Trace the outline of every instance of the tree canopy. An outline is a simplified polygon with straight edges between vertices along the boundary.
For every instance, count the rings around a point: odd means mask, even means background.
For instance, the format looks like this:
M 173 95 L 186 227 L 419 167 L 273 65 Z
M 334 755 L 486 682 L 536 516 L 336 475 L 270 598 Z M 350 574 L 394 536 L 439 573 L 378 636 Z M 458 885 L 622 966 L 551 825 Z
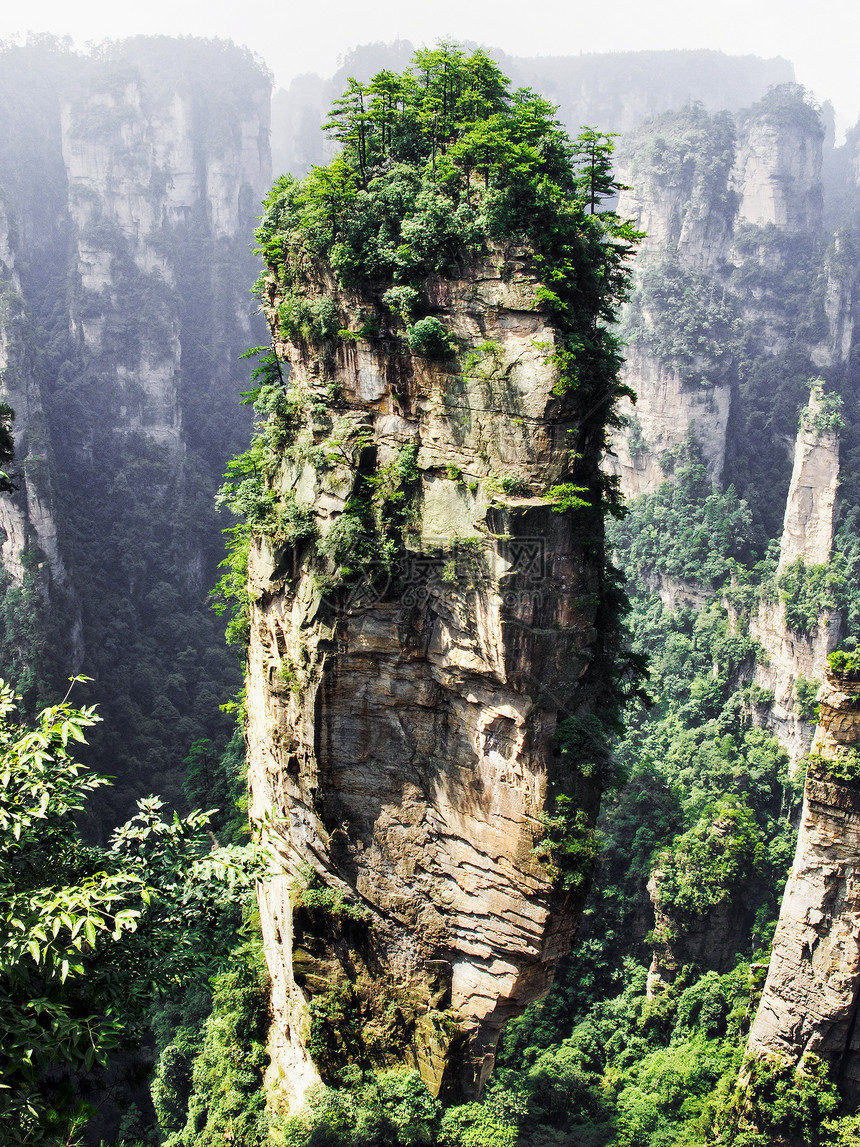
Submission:
M 570 384 L 586 376 L 608 382 L 618 367 L 617 343 L 607 329 L 627 288 L 630 254 L 641 235 L 611 209 L 619 186 L 611 172 L 612 138 L 588 127 L 573 141 L 563 132 L 552 104 L 528 88 L 514 91 L 497 65 L 481 49 L 469 54 L 453 43 L 415 52 L 411 68 L 401 74 L 383 70 L 366 84 L 350 78 L 346 93 L 334 103 L 326 128 L 342 149 L 329 165 L 314 167 L 304 181 L 281 176 L 267 198 L 258 240 L 268 267 L 279 283 L 286 315 L 285 336 L 302 337 L 295 296 L 306 294 L 308 269 L 322 259 L 345 287 L 371 282 L 419 286 L 431 272 L 451 273 L 495 244 L 518 243 L 529 249 L 541 285 L 538 298 L 566 330 Z
M 214 850 L 205 830 L 211 815 L 197 810 L 183 819 L 161 817 L 162 802 L 154 796 L 140 802 L 137 815 L 116 833 L 109 850 L 90 846 L 82 840 L 76 821 L 89 795 L 109 781 L 88 771 L 73 755 L 99 718 L 92 707 L 74 709 L 65 701 L 43 710 L 30 729 L 14 720 L 16 698 L 8 685 L 0 681 L 0 1024 L 4 1033 L 0 1056 L 0 1137 L 5 1144 L 48 1144 L 67 1141 L 68 1128 L 85 1112 L 76 1094 L 75 1075 L 105 1064 L 112 1050 L 130 1043 L 154 996 L 184 986 L 191 978 L 215 972 L 231 938 L 217 934 L 225 906 L 248 892 L 260 870 L 254 849 L 234 846 Z

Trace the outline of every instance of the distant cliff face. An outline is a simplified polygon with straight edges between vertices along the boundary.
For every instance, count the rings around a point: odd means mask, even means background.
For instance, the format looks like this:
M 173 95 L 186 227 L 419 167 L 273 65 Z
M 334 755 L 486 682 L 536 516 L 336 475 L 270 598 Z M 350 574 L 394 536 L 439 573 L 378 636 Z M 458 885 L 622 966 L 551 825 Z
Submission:
M 757 409 L 758 397 L 748 393 L 750 372 L 763 376 L 769 358 L 775 387 L 802 387 L 817 361 L 831 361 L 846 341 L 846 302 L 841 272 L 834 271 L 826 297 L 818 291 L 824 265 L 824 250 L 814 253 L 820 238 L 822 203 L 822 125 L 797 88 L 780 88 L 735 119 L 726 112 L 711 116 L 699 107 L 668 114 L 632 132 L 619 144 L 619 169 L 632 190 L 622 193 L 620 211 L 635 218 L 647 234 L 622 332 L 628 345 L 625 378 L 639 398 L 628 410 L 631 429 L 617 433 L 607 467 L 619 476 L 629 497 L 654 490 L 663 479 L 660 456 L 680 446 L 691 427 L 716 485 L 736 481 L 737 456 L 756 446 L 738 440 L 738 433 L 754 412 L 758 427 L 774 413 Z M 802 316 L 787 312 L 798 306 L 778 285 L 788 275 L 805 282 L 807 307 Z M 768 431 L 785 436 L 785 426 Z
M 98 702 L 106 722 L 95 733 L 95 750 L 100 767 L 122 779 L 116 797 L 123 817 L 133 797 L 156 789 L 178 798 L 183 758 L 196 738 L 225 731 L 216 704 L 239 682 L 206 601 L 220 554 L 218 520 L 211 502 L 228 456 L 245 444 L 249 423 L 236 415 L 236 396 L 244 386 L 236 358 L 260 336 L 254 332 L 248 290 L 257 272 L 248 247 L 259 202 L 270 179 L 268 140 L 269 80 L 247 54 L 227 44 L 139 38 L 84 57 L 50 40 L 1 52 L 0 185 L 4 210 L 0 228 L 2 396 L 15 408 L 17 494 L 0 497 L 4 625 L 0 626 L 0 668 L 35 706 L 53 699 L 72 671 L 94 677 L 87 700 Z
M 776 107 L 765 106 L 742 117 L 732 180 L 737 192 L 739 220 L 759 227 L 772 225 L 783 231 L 808 235 L 815 234 L 821 223 L 823 196 L 821 184 L 823 129 L 816 130 L 813 121 L 791 117 L 787 103 Z
M 565 443 L 577 417 L 575 403 L 552 395 L 557 376 L 549 357 L 557 336 L 535 300 L 536 281 L 522 255 L 502 252 L 470 267 L 463 278 L 426 284 L 433 313 L 459 341 L 458 356 L 427 357 L 405 352 L 391 315 L 371 290 L 354 297 L 323 281 L 317 289 L 378 334 L 328 345 L 276 344 L 292 363 L 291 386 L 306 394 L 311 420 L 286 452 L 273 484 L 283 502 L 314 513 L 317 553 L 332 553 L 368 487 L 384 490 L 403 508 L 402 540 L 388 567 L 362 568 L 357 552 L 343 584 L 328 584 L 312 548 L 253 544 L 250 568 L 252 604 L 247 697 L 251 816 L 269 816 L 279 872 L 261 891 L 261 913 L 274 989 L 273 1065 L 287 1094 L 295 1097 L 346 1053 L 380 1064 L 405 1060 L 417 1067 L 431 1091 L 455 1098 L 480 1095 L 503 1023 L 548 990 L 557 961 L 571 943 L 585 890 L 584 876 L 562 892 L 540 858 L 549 789 L 560 762 L 553 738 L 560 718 L 588 712 L 597 699 L 601 641 L 599 622 L 601 525 L 594 513 L 556 514 L 542 494 L 570 465 Z M 597 778 L 568 778 L 583 844 L 596 813 Z M 340 1008 L 359 1026 L 361 1051 L 321 1017 Z M 597 456 L 593 445 L 581 464 L 595 477 Z M 270 315 L 276 333 L 279 298 L 272 290 Z
M 14 431 L 17 457 L 36 459 L 46 451 L 44 416 L 40 394 L 28 356 L 25 308 L 20 274 L 16 266 L 18 255 L 16 248 L 20 240 L 2 203 L 0 203 L 0 375 L 3 397 L 15 411 Z M 31 465 L 28 480 L 23 481 L 22 497 L 0 496 L 0 528 L 4 536 L 0 546 L 2 566 L 16 584 L 22 584 L 25 571 L 22 557 L 32 545 L 37 546 L 47 562 L 52 577 L 65 583 L 67 575 L 58 547 L 57 528 L 53 515 L 53 494 L 51 476 L 43 464 L 37 477 Z
M 860 952 L 857 941 L 858 898 L 855 875 L 860 843 L 860 791 L 857 780 L 846 780 L 846 762 L 860 744 L 860 685 L 828 675 L 819 696 L 820 712 L 805 789 L 802 820 L 795 859 L 785 892 L 763 997 L 749 1037 L 748 1050 L 752 1055 L 773 1055 L 798 1064 L 809 1052 L 828 1062 L 845 1098 L 853 1107 L 860 1098 L 860 1042 L 857 1031 L 857 989 L 860 982 Z
M 191 243 L 227 245 L 241 236 L 269 178 L 268 91 L 264 84 L 249 87 L 242 106 L 226 109 L 223 95 L 209 96 L 172 74 L 165 83 L 148 67 L 128 66 L 111 75 L 93 74 L 86 85 L 65 101 L 61 110 L 63 157 L 69 181 L 69 212 L 73 226 L 80 288 L 71 313 L 77 332 L 94 361 L 109 360 L 114 364 L 120 400 L 119 418 L 125 431 L 138 429 L 175 451 L 183 445 L 180 383 L 182 371 L 184 306 L 178 295 L 186 286 L 187 268 L 181 265 L 196 254 L 188 249 Z
M 813 727 L 798 703 L 798 688 L 804 678 L 808 682 L 822 681 L 827 665 L 827 657 L 839 644 L 843 619 L 838 611 L 824 610 L 808 631 L 798 632 L 789 624 L 787 604 L 782 594 L 776 600 L 762 599 L 749 621 L 750 635 L 760 642 L 764 655 L 756 660 L 755 683 L 773 693 L 773 702 L 760 716 L 765 726 L 774 732 L 795 763 L 808 752 Z M 794 464 L 786 507 L 777 576 L 798 565 L 803 567 L 824 566 L 830 561 L 835 529 L 836 498 L 839 476 L 839 436 L 827 414 L 827 402 L 820 388 L 814 388 L 802 416 L 797 438 Z

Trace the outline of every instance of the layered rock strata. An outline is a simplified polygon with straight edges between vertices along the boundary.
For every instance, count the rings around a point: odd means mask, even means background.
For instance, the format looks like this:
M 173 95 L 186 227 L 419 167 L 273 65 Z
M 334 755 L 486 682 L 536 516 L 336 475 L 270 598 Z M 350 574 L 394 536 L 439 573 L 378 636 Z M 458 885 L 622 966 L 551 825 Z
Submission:
M 550 788 L 559 778 L 554 734 L 560 719 L 583 716 L 612 688 L 603 672 L 601 622 L 602 519 L 594 508 L 559 514 L 542 494 L 555 482 L 570 481 L 571 441 L 577 439 L 578 481 L 596 483 L 602 426 L 594 430 L 572 401 L 552 394 L 558 378 L 550 357 L 557 335 L 538 305 L 527 259 L 508 251 L 474 266 L 458 281 L 431 280 L 425 289 L 431 308 L 462 348 L 457 357 L 428 358 L 409 353 L 390 313 L 372 293 L 349 297 L 327 280 L 316 285 L 361 332 L 324 345 L 275 343 L 291 364 L 292 394 L 305 394 L 310 421 L 284 451 L 275 482 L 282 503 L 313 514 L 318 539 L 289 545 L 258 538 L 250 550 L 251 624 L 247 692 L 251 816 L 263 820 L 278 864 L 260 894 L 266 951 L 273 982 L 272 1071 L 290 1102 L 349 1057 L 377 1064 L 401 1060 L 416 1067 L 432 1092 L 460 1098 L 480 1095 L 503 1023 L 548 990 L 557 961 L 570 946 L 585 889 L 585 869 L 561 892 L 538 856 Z M 394 496 L 402 526 L 396 558 L 374 566 L 360 561 L 333 582 L 322 560 L 367 489 L 379 491 L 405 459 L 411 472 Z M 598 781 L 573 768 L 564 782 L 585 841 L 597 809 Z M 276 333 L 278 298 L 271 287 L 269 315 Z
M 800 1063 L 805 1055 L 814 1054 L 829 1063 L 847 1101 L 854 1106 L 860 1101 L 860 1035 L 856 1022 L 860 977 L 858 859 L 860 855 L 860 771 L 853 782 L 836 778 L 830 769 L 849 776 L 844 764 L 860 745 L 860 684 L 828 675 L 819 695 L 820 713 L 805 789 L 802 819 L 795 858 L 784 896 L 765 988 L 747 1047 L 754 1056 L 769 1055 Z

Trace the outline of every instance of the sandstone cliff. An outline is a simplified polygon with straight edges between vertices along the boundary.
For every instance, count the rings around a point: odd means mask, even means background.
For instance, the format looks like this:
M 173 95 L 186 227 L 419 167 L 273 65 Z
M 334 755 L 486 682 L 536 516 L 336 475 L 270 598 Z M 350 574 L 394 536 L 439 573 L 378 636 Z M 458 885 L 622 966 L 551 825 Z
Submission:
M 858 922 L 860 915 L 855 869 L 860 848 L 860 791 L 855 758 L 860 740 L 860 684 L 828 675 L 819 695 L 820 715 L 806 781 L 802 819 L 794 863 L 785 892 L 764 992 L 749 1038 L 748 1051 L 754 1055 L 774 1055 L 798 1064 L 809 1052 L 827 1061 L 847 1101 L 854 1107 L 860 1099 L 860 1035 L 856 1027 L 860 962 Z
M 249 54 L 228 44 L 163 38 L 126 40 L 85 56 L 46 36 L 24 46 L 0 48 L 0 187 L 4 206 L 0 234 L 2 396 L 14 407 L 17 494 L 0 498 L 0 668 L 35 709 L 62 694 L 73 671 L 93 678 L 88 697 L 105 717 L 93 736 L 92 762 L 120 782 L 96 800 L 109 829 L 126 818 L 136 798 L 155 790 L 180 803 L 185 756 L 195 738 L 219 739 L 230 726 L 216 706 L 240 683 L 235 659 L 223 647 L 221 625 L 205 602 L 222 552 L 214 499 L 227 457 L 246 444 L 251 420 L 236 413 L 245 373 L 236 360 L 264 331 L 248 296 L 257 268 L 248 246 L 259 201 L 269 181 L 268 120 L 269 80 Z
M 755 683 L 773 693 L 773 702 L 763 715 L 763 724 L 774 733 L 795 763 L 808 751 L 813 728 L 798 699 L 798 680 L 819 681 L 824 677 L 828 654 L 838 646 L 843 621 L 838 611 L 824 610 L 808 632 L 798 632 L 788 624 L 786 602 L 782 594 L 775 600 L 762 600 L 750 620 L 750 635 L 759 641 L 765 656 L 756 660 Z M 820 386 L 813 389 L 798 432 L 791 483 L 786 507 L 777 576 L 800 561 L 805 567 L 826 565 L 830 559 L 835 527 L 836 495 L 839 473 L 839 437 L 826 413 L 826 401 Z
M 647 233 L 623 327 L 628 346 L 625 379 L 639 398 L 625 410 L 632 424 L 616 433 L 606 468 L 620 476 L 623 490 L 630 497 L 653 490 L 662 482 L 661 455 L 681 445 L 691 427 L 700 445 L 713 483 L 725 485 L 736 479 L 726 455 L 739 450 L 731 431 L 748 416 L 742 384 L 753 362 L 763 364 L 797 341 L 796 321 L 787 319 L 775 282 L 789 274 L 804 274 L 807 295 L 817 298 L 818 264 L 806 266 L 821 229 L 823 127 L 800 91 L 789 85 L 775 90 L 745 113 L 709 115 L 700 107 L 669 113 L 627 135 L 619 146 L 619 172 L 632 189 L 622 193 L 619 211 L 634 218 Z M 809 342 L 805 352 L 823 364 L 839 360 L 850 331 L 850 277 L 844 273 L 837 252 L 831 255 L 828 286 L 822 297 L 820 323 L 828 327 L 827 337 Z
M 372 291 L 358 298 L 319 283 L 341 312 L 379 333 L 328 345 L 276 343 L 292 365 L 292 392 L 304 393 L 311 414 L 283 458 L 274 483 L 283 502 L 314 513 L 316 550 L 257 540 L 250 555 L 251 627 L 247 690 L 251 815 L 267 819 L 280 867 L 261 893 L 261 915 L 274 992 L 273 1069 L 290 1099 L 348 1056 L 379 1064 L 399 1059 L 415 1065 L 432 1091 L 454 1098 L 479 1095 L 503 1024 L 548 989 L 556 963 L 570 945 L 585 890 L 589 832 L 600 784 L 589 768 L 560 779 L 553 735 L 562 716 L 586 717 L 601 692 L 601 523 L 596 512 L 555 513 L 542 495 L 569 472 L 568 434 L 583 423 L 574 403 L 552 396 L 557 374 L 548 356 L 556 335 L 535 301 L 535 280 L 522 253 L 508 251 L 474 264 L 460 280 L 427 283 L 432 310 L 459 341 L 458 357 L 427 358 L 405 352 L 395 321 Z M 388 489 L 405 509 L 399 552 L 388 568 L 353 562 L 346 580 L 333 585 L 319 562 L 355 512 L 365 474 L 378 491 L 406 460 L 406 486 Z M 582 869 L 562 892 L 539 857 L 550 788 L 562 783 L 576 811 L 571 832 L 585 846 Z M 581 435 L 583 473 L 596 477 L 597 443 Z M 271 287 L 269 312 L 276 332 L 279 299 Z

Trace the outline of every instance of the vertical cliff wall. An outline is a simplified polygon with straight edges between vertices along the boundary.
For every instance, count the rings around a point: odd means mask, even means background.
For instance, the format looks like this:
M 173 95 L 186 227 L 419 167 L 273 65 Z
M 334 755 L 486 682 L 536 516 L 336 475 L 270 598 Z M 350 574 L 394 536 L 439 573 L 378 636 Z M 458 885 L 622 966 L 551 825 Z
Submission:
M 756 660 L 755 683 L 774 694 L 771 706 L 757 712 L 767 728 L 774 732 L 795 763 L 808 751 L 812 735 L 812 723 L 798 700 L 798 684 L 823 680 L 828 655 L 839 643 L 843 620 L 839 611 L 824 608 L 814 622 L 800 632 L 790 622 L 790 613 L 784 592 L 761 600 L 749 623 L 750 635 L 760 643 L 764 655 Z M 835 528 L 836 496 L 839 477 L 839 436 L 827 408 L 834 398 L 826 399 L 818 386 L 811 393 L 807 408 L 802 412 L 780 546 L 777 580 L 790 568 L 803 569 L 826 565 L 830 560 Z
M 560 761 L 553 738 L 560 718 L 589 711 L 600 674 L 600 526 L 593 513 L 555 513 L 541 493 L 565 472 L 576 410 L 552 394 L 558 372 L 547 355 L 557 336 L 535 300 L 535 278 L 515 252 L 473 265 L 462 279 L 428 285 L 434 310 L 463 348 L 457 359 L 402 354 L 385 309 L 371 293 L 344 300 L 329 282 L 328 295 L 349 312 L 382 324 L 379 336 L 340 343 L 333 357 L 296 344 L 279 345 L 292 364 L 291 382 L 317 403 L 309 445 L 283 461 L 274 483 L 282 498 L 313 511 L 323 547 L 344 528 L 365 474 L 387 475 L 411 458 L 403 548 L 390 572 L 353 569 L 345 585 L 327 586 L 307 549 L 257 542 L 251 552 L 252 609 L 247 698 L 251 816 L 272 817 L 272 840 L 282 868 L 260 892 L 266 949 L 274 984 L 273 1062 L 287 1092 L 298 1096 L 317 1076 L 308 1048 L 324 1072 L 354 1048 L 320 1048 L 320 1018 L 337 992 L 360 1022 L 365 1056 L 377 1064 L 401 1058 L 417 1066 L 431 1090 L 456 1098 L 480 1093 L 502 1024 L 547 990 L 556 964 L 570 944 L 584 893 L 584 874 L 561 892 L 539 858 L 551 778 Z M 596 812 L 598 779 L 579 775 L 571 790 L 584 835 Z M 318 884 L 329 895 L 329 914 L 319 910 Z
M 160 44 L 130 41 L 107 68 L 90 69 L 85 81 L 64 100 L 61 111 L 63 157 L 69 181 L 69 210 L 73 230 L 79 284 L 72 310 L 74 329 L 94 369 L 113 372 L 115 385 L 105 394 L 118 404 L 116 416 L 124 431 L 138 430 L 174 451 L 182 447 L 182 376 L 193 356 L 191 324 L 200 319 L 185 291 L 233 297 L 224 318 L 240 327 L 231 346 L 213 330 L 209 352 L 211 372 L 228 374 L 237 334 L 250 341 L 249 306 L 240 304 L 242 285 L 223 280 L 229 264 L 216 269 L 206 265 L 205 255 L 241 242 L 270 175 L 267 84 L 236 81 L 235 63 L 223 49 L 212 48 L 207 62 L 195 44 L 182 49 L 167 39 Z M 183 67 L 197 75 L 185 79 Z
M 769 422 L 771 435 L 785 438 L 787 421 L 792 435 L 785 443 L 784 481 L 787 487 L 794 430 L 787 412 L 774 417 L 774 391 L 801 387 L 814 370 L 813 358 L 830 355 L 844 340 L 844 319 L 838 275 L 828 296 L 833 328 L 819 346 L 819 329 L 826 325 L 824 296 L 818 290 L 824 255 L 812 253 L 821 236 L 823 127 L 797 88 L 778 88 L 745 113 L 710 115 L 700 106 L 669 113 L 632 131 L 619 145 L 619 169 L 632 190 L 622 193 L 620 210 L 638 220 L 648 234 L 637 269 L 637 284 L 622 324 L 628 349 L 625 379 L 639 397 L 626 411 L 631 425 L 616 434 L 607 464 L 630 497 L 654 490 L 664 478 L 660 457 L 680 446 L 691 428 L 716 485 L 748 480 L 744 424 L 755 410 L 756 434 Z M 815 322 L 788 313 L 796 302 L 781 294 L 776 280 L 787 275 L 804 278 L 809 305 L 817 307 Z M 756 378 L 770 371 L 774 376 L 759 414 Z
M 819 696 L 820 714 L 806 781 L 802 819 L 794 863 L 785 892 L 763 997 L 748 1040 L 750 1054 L 776 1056 L 798 1064 L 809 1053 L 826 1060 L 852 1108 L 860 1101 L 860 1036 L 856 1025 L 860 971 L 858 928 L 857 858 L 860 853 L 860 790 L 856 759 L 860 736 L 860 684 L 828 674 Z
M 0 549 L 3 568 L 15 584 L 22 584 L 25 574 L 23 557 L 33 545 L 42 553 L 52 577 L 64 583 L 68 577 L 58 548 L 56 524 L 53 517 L 53 495 L 51 477 L 44 455 L 48 448 L 40 392 L 28 354 L 25 306 L 16 248 L 19 240 L 4 205 L 0 204 L 0 350 L 0 375 L 3 399 L 15 410 L 14 430 L 18 478 L 23 491 L 21 496 L 0 495 L 0 528 L 4 536 Z
M 179 800 L 183 758 L 196 738 L 225 735 L 229 724 L 216 708 L 238 683 L 238 673 L 206 602 L 220 555 L 219 521 L 211 503 L 228 457 L 246 442 L 250 423 L 236 413 L 236 396 L 245 384 L 237 356 L 259 339 L 248 291 L 257 271 L 248 247 L 259 202 L 270 177 L 268 130 L 269 79 L 247 53 L 226 44 L 139 38 L 85 57 L 47 38 L 0 53 L 0 183 L 3 195 L 3 395 L 16 410 L 16 494 L 0 498 L 4 584 L 0 602 L 0 672 L 14 680 L 32 707 L 55 698 L 70 673 L 83 671 L 95 679 L 85 700 L 99 703 L 105 721 L 94 737 L 94 761 L 121 783 L 98 803 L 119 802 L 106 821 L 124 816 L 135 797 L 156 789 Z

